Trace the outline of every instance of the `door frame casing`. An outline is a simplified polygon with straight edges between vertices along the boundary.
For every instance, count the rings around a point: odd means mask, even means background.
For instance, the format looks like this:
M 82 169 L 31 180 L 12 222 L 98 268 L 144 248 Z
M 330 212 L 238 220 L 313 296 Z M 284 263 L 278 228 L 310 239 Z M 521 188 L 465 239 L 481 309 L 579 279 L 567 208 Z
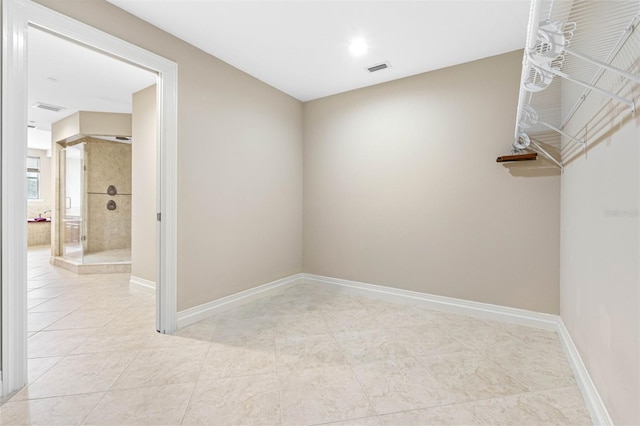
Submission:
M 1 229 L 2 242 L 0 255 L 2 308 L 2 395 L 6 396 L 26 385 L 27 381 L 27 210 L 25 177 L 27 148 L 27 31 L 30 25 L 47 31 L 138 66 L 145 68 L 158 74 L 157 93 L 157 211 L 162 218 L 157 223 L 157 240 L 158 280 L 156 285 L 157 329 L 163 333 L 173 333 L 176 328 L 177 306 L 177 112 L 178 66 L 172 61 L 29 0 L 2 0 L 3 23 L 2 60 L 2 102 L 1 106 L 2 128 L 0 139 L 1 151 Z

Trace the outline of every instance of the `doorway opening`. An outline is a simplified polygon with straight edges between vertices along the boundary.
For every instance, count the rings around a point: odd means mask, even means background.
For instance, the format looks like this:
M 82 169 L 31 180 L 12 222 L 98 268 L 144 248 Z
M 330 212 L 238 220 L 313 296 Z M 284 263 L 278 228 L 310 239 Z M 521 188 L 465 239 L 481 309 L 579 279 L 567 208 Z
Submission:
M 150 128 L 146 122 L 155 117 L 155 98 L 140 104 L 140 96 L 134 97 L 136 93 L 157 84 L 157 74 L 33 27 L 28 30 L 28 160 L 42 165 L 39 173 L 28 177 L 28 246 L 51 243 L 51 264 L 79 274 L 118 272 L 131 272 L 132 224 L 132 215 L 154 217 L 156 188 L 155 179 L 155 126 Z M 155 237 L 147 231 L 143 248 L 138 240 L 138 250 L 155 253 Z M 134 126 L 137 130 L 135 157 L 132 134 Z M 137 114 L 133 114 L 133 99 L 138 99 Z M 134 178 L 138 181 L 136 195 L 132 190 Z M 154 258 L 144 257 L 137 261 L 154 262 Z M 155 271 L 145 279 L 155 282 Z M 151 226 L 140 221 L 134 221 L 140 226 Z M 152 170 L 143 172 L 137 171 L 140 167 Z M 142 265 L 145 271 L 156 268 Z
M 177 222 L 176 218 L 177 166 L 177 64 L 164 58 L 28 0 L 4 0 L 2 4 L 4 30 L 2 72 L 2 235 L 2 348 L 2 395 L 6 396 L 27 384 L 27 224 L 24 218 L 28 216 L 26 197 L 27 191 L 26 172 L 28 107 L 27 76 L 28 33 L 30 26 L 150 71 L 157 74 L 157 108 L 155 113 L 157 120 L 157 195 L 156 213 L 159 220 L 155 223 L 158 246 L 157 250 L 156 329 L 163 333 L 171 333 L 176 329 Z

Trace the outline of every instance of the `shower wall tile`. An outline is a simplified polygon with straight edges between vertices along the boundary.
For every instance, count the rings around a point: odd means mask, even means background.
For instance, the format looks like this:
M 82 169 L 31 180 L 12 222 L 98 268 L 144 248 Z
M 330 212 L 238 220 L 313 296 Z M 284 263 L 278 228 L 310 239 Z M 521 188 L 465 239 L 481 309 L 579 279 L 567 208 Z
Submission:
M 114 249 L 131 248 L 131 195 L 120 195 L 110 196 L 106 194 L 88 194 L 87 199 L 87 241 L 86 252 L 90 253 Z M 107 204 L 110 199 L 116 201 L 116 210 L 107 210 Z
M 131 172 L 132 168 L 131 153 L 131 144 L 106 141 L 93 138 L 85 138 L 89 141 L 85 148 L 85 160 L 87 168 L 86 180 L 88 193 L 106 193 L 108 185 L 115 185 L 119 194 L 131 194 Z
M 131 247 L 131 175 L 132 168 L 131 155 L 131 144 L 112 142 L 88 137 L 85 149 L 87 208 L 86 214 L 87 220 L 86 234 L 87 238 L 86 253 Z M 107 194 L 108 185 L 114 185 L 117 190 L 117 194 L 113 196 Z M 107 210 L 107 204 L 110 199 L 116 202 L 116 210 Z

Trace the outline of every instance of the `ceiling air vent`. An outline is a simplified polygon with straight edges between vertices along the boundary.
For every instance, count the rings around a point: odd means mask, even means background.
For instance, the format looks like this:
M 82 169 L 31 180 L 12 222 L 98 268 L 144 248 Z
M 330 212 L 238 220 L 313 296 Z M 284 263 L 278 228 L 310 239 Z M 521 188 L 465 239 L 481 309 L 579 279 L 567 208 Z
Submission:
M 378 64 L 365 68 L 370 72 L 374 72 L 382 70 L 390 67 L 390 65 L 388 62 L 384 62 L 379 64 Z
M 38 102 L 33 105 L 33 109 L 34 108 L 55 112 L 58 112 L 63 110 L 66 108 L 58 106 L 44 103 L 40 102 Z

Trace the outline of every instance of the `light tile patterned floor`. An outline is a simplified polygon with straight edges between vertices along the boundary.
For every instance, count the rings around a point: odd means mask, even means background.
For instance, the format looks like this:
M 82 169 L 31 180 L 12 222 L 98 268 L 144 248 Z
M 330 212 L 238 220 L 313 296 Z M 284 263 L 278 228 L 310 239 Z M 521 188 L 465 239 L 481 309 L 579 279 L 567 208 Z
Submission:
M 304 425 L 328 423 L 358 425 L 461 424 L 590 424 L 591 419 L 554 333 L 355 296 L 317 285 L 302 284 L 276 295 L 182 329 L 174 337 L 154 333 L 154 297 L 128 290 L 128 274 L 77 276 L 48 265 L 48 251 L 39 249 L 29 251 L 29 287 L 29 385 L 0 407 L 0 424 L 115 424 Z

